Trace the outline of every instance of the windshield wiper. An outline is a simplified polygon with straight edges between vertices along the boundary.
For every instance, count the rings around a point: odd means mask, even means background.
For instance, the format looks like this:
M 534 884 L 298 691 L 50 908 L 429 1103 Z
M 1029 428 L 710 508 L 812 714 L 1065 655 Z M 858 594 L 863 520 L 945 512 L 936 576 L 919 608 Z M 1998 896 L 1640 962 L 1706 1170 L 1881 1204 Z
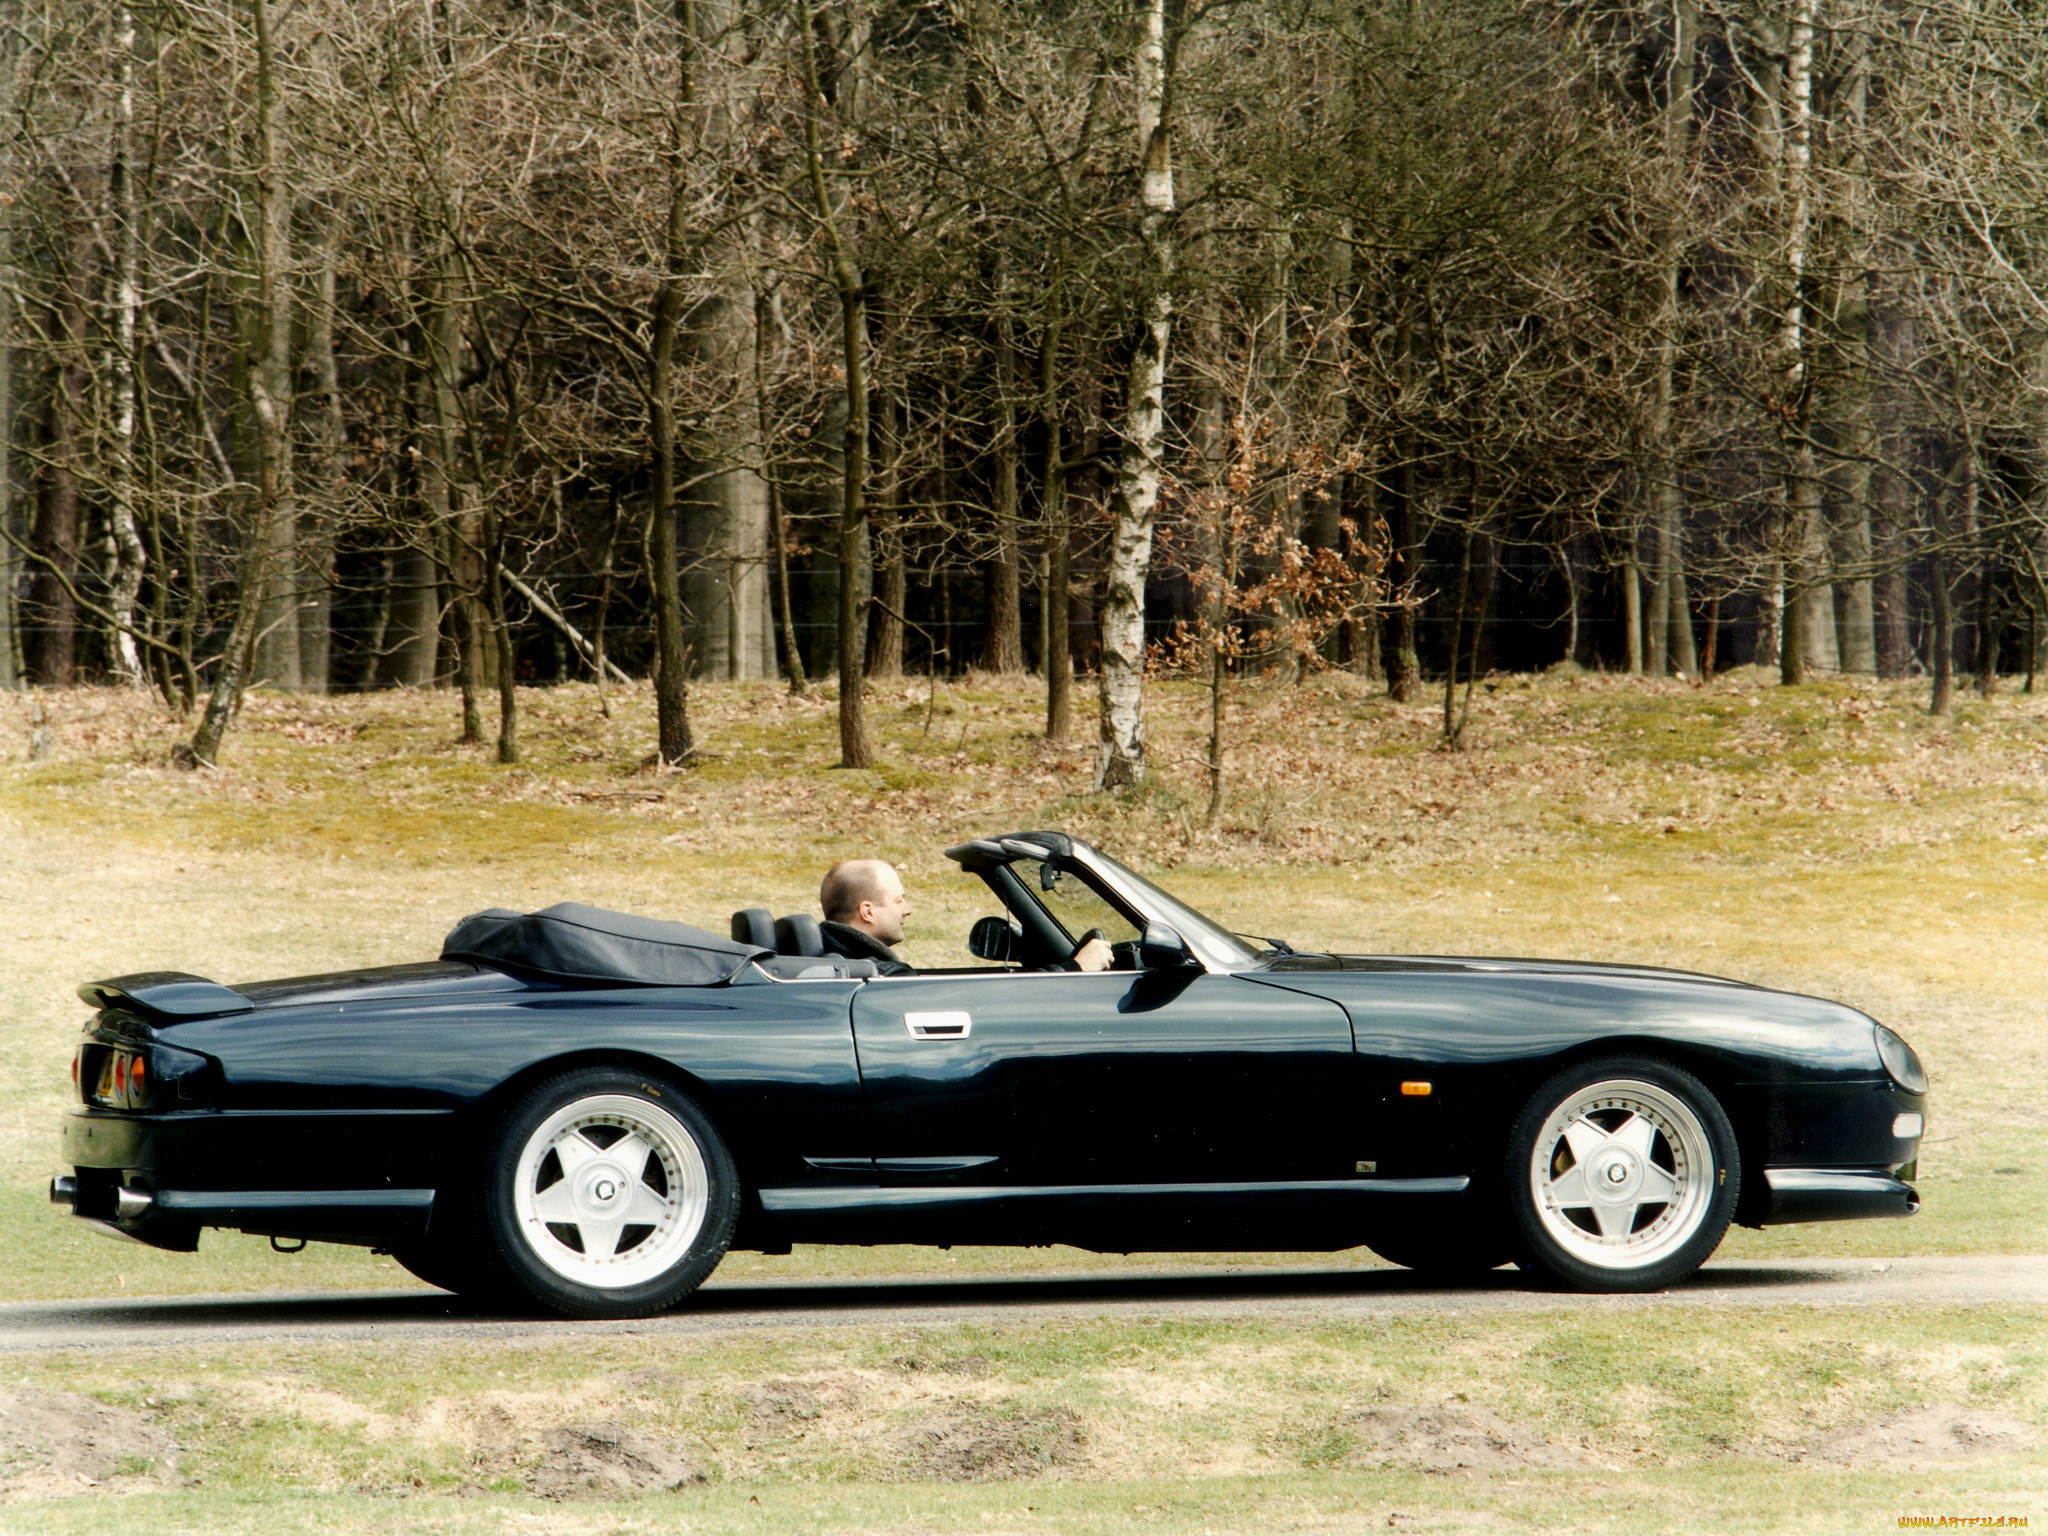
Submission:
M 1287 940 L 1247 933 L 1237 933 L 1237 937 L 1253 939 L 1265 945 L 1281 955 L 1293 955 L 1296 951 Z

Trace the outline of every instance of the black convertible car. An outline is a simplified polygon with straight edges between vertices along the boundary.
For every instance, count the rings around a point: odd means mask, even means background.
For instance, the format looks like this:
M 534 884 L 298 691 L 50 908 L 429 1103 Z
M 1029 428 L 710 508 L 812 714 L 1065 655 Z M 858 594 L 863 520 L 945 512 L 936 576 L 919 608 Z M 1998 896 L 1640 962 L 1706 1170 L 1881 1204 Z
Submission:
M 1335 1250 L 1364 1244 L 1396 1263 L 1449 1274 L 1515 1262 L 1556 1284 L 1615 1292 L 1670 1286 L 1708 1258 L 1728 1226 L 1912 1214 L 1927 1081 L 1915 1053 L 1890 1029 L 1834 1003 L 1661 969 L 1546 961 L 1327 955 L 1237 936 L 1077 838 L 1036 831 L 970 841 L 947 852 L 993 899 L 968 942 L 981 967 L 881 977 L 871 962 L 826 956 L 812 918 L 735 913 L 731 936 L 568 904 L 534 914 L 488 911 L 458 924 L 438 961 L 231 988 L 182 973 L 146 973 L 83 986 L 91 1006 L 52 1200 L 127 1238 L 190 1251 L 204 1226 L 379 1247 L 428 1281 L 483 1300 L 584 1316 L 645 1316 L 689 1294 L 732 1247 L 785 1253 L 793 1242 L 1074 1245 L 1101 1251 Z M 1113 945 L 1113 969 L 1082 973 L 1072 957 L 1097 935 Z

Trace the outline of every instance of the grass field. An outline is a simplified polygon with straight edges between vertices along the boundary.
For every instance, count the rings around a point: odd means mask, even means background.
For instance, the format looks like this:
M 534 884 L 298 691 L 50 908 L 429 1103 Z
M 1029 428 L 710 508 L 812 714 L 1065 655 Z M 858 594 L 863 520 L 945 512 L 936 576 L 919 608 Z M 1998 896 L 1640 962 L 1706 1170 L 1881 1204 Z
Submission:
M 1434 710 L 1396 706 L 1348 677 L 1245 690 L 1232 709 L 1231 802 L 1219 829 L 1203 831 L 1202 696 L 1164 684 L 1150 695 L 1154 780 L 1136 796 L 1090 795 L 1088 752 L 1046 748 L 1028 684 L 879 687 L 880 770 L 834 771 L 833 704 L 764 687 L 701 687 L 692 697 L 706 758 L 683 773 L 650 770 L 651 696 L 574 687 L 522 694 L 527 762 L 512 770 L 454 742 L 454 701 L 437 693 L 320 700 L 252 696 L 219 771 L 184 775 L 165 766 L 182 726 L 142 700 L 94 690 L 48 696 L 54 751 L 28 762 L 28 700 L 0 695 L 0 1013 L 15 1070 L 0 1080 L 0 1297 L 406 1284 L 390 1262 L 332 1248 L 279 1259 L 259 1240 L 209 1236 L 198 1256 L 165 1256 L 75 1233 L 43 1202 L 83 978 L 158 967 L 240 980 L 426 957 L 464 912 L 575 899 L 720 926 L 735 907 L 810 908 L 824 863 L 871 850 L 901 863 L 918 907 L 907 955 L 926 964 L 954 958 L 980 902 L 939 850 L 978 832 L 1059 825 L 1091 837 L 1234 926 L 1351 951 L 1561 954 L 1672 965 L 1844 998 L 1902 1030 L 1935 1079 L 1919 1219 L 1733 1234 L 1723 1252 L 1756 1255 L 2040 1252 L 2048 1184 L 2048 696 L 1966 697 L 1953 721 L 1930 721 L 1918 687 L 1830 682 L 1789 691 L 1740 673 L 1705 689 L 1593 677 L 1508 680 L 1477 700 L 1469 751 L 1437 751 Z M 1166 1414 L 1172 1432 L 1135 1434 L 1148 1402 L 1089 1365 L 998 1370 L 966 1395 L 1043 1450 L 962 1482 L 918 1458 L 918 1409 L 855 1394 L 888 1464 L 831 1448 L 742 1455 L 717 1394 L 764 1375 L 838 1380 L 873 1348 L 913 1348 L 856 1334 L 785 1342 L 813 1363 L 697 1357 L 621 1344 L 517 1359 L 534 1395 L 643 1369 L 678 1369 L 688 1388 L 637 1409 L 592 1387 L 604 1423 L 650 1424 L 699 1449 L 683 1492 L 554 1503 L 525 1492 L 553 1454 L 540 1427 L 490 1480 L 459 1465 L 470 1440 L 377 1430 L 319 1393 L 392 1411 L 352 1375 L 369 1359 L 426 1401 L 475 1397 L 461 1352 L 355 1351 L 245 1361 L 163 1357 L 150 1379 L 224 1383 L 153 1407 L 206 1481 L 164 1497 L 166 1528 L 373 1529 L 431 1521 L 443 1529 L 799 1529 L 829 1506 L 840 1528 L 1058 1530 L 1301 1528 L 1865 1529 L 1914 1513 L 2047 1513 L 2043 1459 L 2030 1451 L 1915 1474 L 1788 1457 L 1922 1408 L 1991 1403 L 2017 1424 L 2048 1424 L 2034 1317 L 1982 1310 L 1937 1316 L 1658 1322 L 1653 1337 L 1568 1349 L 1569 1369 L 1542 1342 L 1583 1322 L 1491 1322 L 1465 1342 L 1217 1330 L 1198 1349 L 1164 1329 L 1108 1327 L 1088 1346 L 1237 1407 Z M 1447 1480 L 1357 1440 L 1361 1404 L 1438 1410 L 1462 1392 L 1538 1452 Z M 735 1272 L 789 1277 L 1135 1263 L 1066 1252 L 799 1250 L 789 1257 L 734 1256 Z M 68 1357 L 36 1362 L 19 1390 L 84 1396 L 140 1413 L 141 1366 Z M 90 1530 L 101 1499 L 54 1501 L 29 1477 L 0 1529 Z M 1018 1361 L 1035 1345 L 1022 1333 L 972 1347 L 941 1335 L 929 1347 Z M 1392 1400 L 1365 1395 L 1369 1375 L 1422 1361 Z M 1292 1359 L 1263 1389 L 1235 1359 Z M 1644 1450 L 1605 1456 L 1614 1413 Z M 274 1376 L 292 1389 L 256 1407 L 245 1386 Z M 1934 1359 L 1985 1365 L 1978 1378 L 1931 1370 Z M 1794 1382 L 1766 1413 L 1756 1382 Z

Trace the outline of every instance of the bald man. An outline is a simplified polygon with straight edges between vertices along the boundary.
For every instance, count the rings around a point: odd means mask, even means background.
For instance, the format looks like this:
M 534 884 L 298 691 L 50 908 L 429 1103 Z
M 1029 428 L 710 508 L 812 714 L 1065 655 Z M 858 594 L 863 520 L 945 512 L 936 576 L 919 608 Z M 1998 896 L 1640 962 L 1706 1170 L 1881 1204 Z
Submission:
M 875 961 L 882 976 L 905 975 L 915 969 L 896 956 L 892 947 L 904 939 L 904 924 L 913 911 L 896 868 L 879 858 L 845 859 L 830 867 L 821 884 L 820 901 L 824 916 L 819 928 L 827 954 Z M 1106 970 L 1114 960 L 1110 947 L 1100 939 L 1092 940 L 1074 956 L 1077 967 L 1088 972 Z

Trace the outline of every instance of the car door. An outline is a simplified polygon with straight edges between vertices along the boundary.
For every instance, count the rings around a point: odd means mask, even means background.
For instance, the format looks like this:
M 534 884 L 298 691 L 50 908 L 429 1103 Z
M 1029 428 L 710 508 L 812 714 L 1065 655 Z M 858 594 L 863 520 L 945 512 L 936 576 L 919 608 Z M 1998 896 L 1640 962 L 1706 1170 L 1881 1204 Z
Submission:
M 884 1185 L 971 1184 L 982 1186 L 1186 1185 L 1302 1182 L 1345 1178 L 1352 1173 L 1355 1062 L 1349 1016 L 1333 1002 L 1190 966 L 1161 972 L 925 974 L 871 981 L 853 999 L 853 1025 L 874 1156 Z

